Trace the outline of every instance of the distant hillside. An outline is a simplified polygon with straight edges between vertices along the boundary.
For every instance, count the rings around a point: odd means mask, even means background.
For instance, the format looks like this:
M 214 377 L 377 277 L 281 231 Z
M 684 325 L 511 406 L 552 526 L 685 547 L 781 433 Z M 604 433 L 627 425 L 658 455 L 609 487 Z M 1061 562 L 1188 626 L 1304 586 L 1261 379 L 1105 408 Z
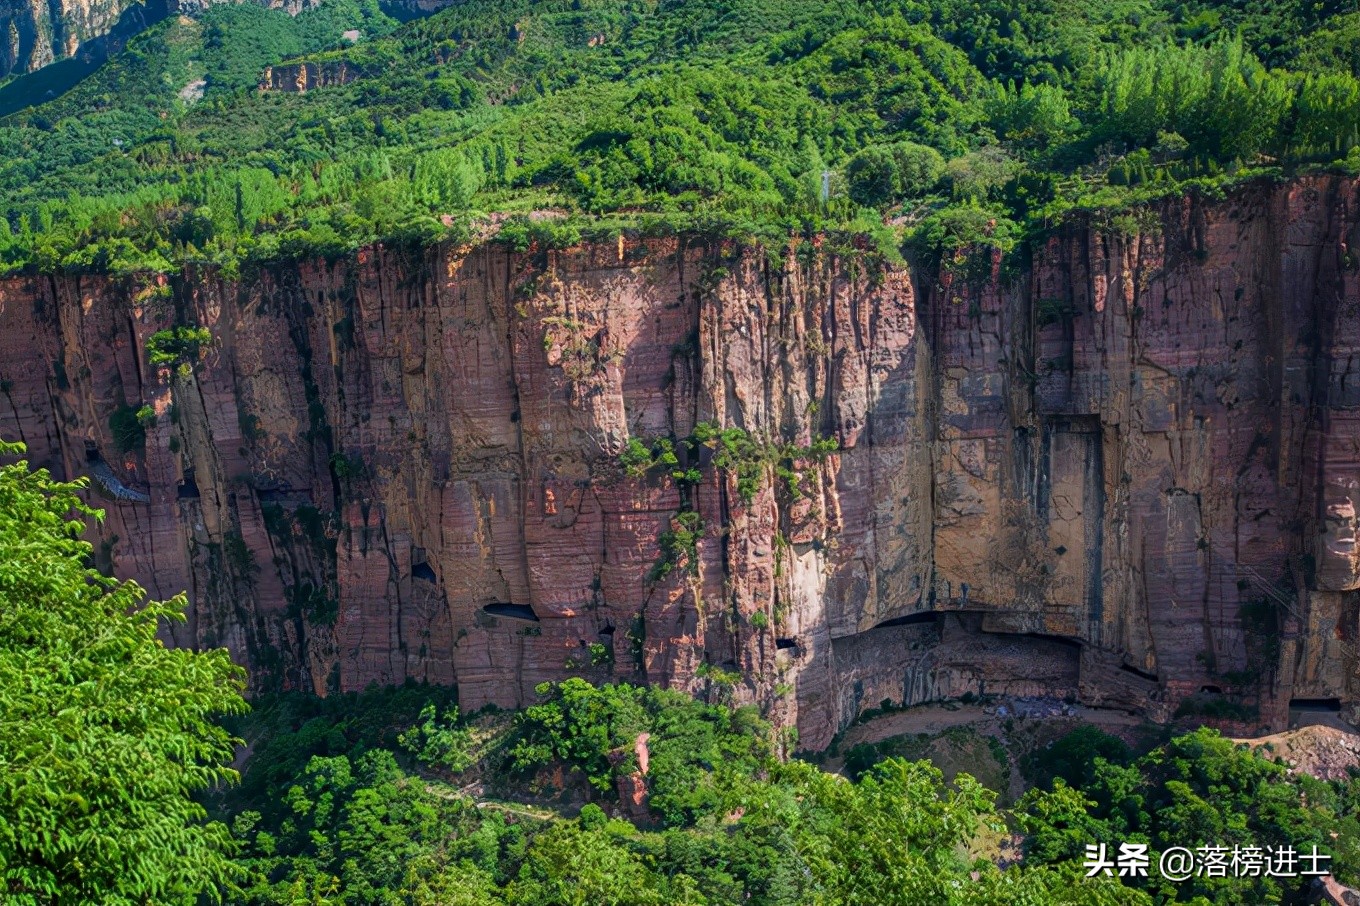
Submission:
M 0 78 L 32 74 L 56 64 L 56 70 L 28 83 L 31 87 L 42 86 L 35 97 L 42 98 L 54 85 L 87 75 L 110 56 L 119 52 L 129 39 L 170 15 L 200 12 L 218 0 L 62 0 L 41 4 L 4 0 L 0 4 L 0 33 L 8 38 L 0 45 Z M 282 10 L 294 15 L 316 5 L 316 0 L 258 0 L 261 6 Z
M 923 248 L 981 241 L 1003 245 L 1073 207 L 1113 207 L 1194 185 L 1215 186 L 1248 175 L 1328 165 L 1360 166 L 1360 86 L 1356 74 L 1360 14 L 1333 3 L 1281 3 L 1264 12 L 1253 5 L 1127 0 L 1098 6 L 1060 0 L 837 3 L 818 0 L 527 0 L 466 2 L 400 28 L 376 6 L 346 0 L 294 18 L 254 7 L 216 7 L 200 19 L 162 21 L 67 95 L 4 119 L 0 139 L 12 153 L 0 166 L 7 227 L 0 239 L 0 268 L 163 270 L 188 259 L 233 264 L 297 253 L 337 254 L 381 238 L 433 239 L 474 213 L 551 207 L 587 215 L 653 216 L 675 225 L 720 221 L 738 231 L 781 235 L 833 223 L 881 233 L 882 214 L 896 212 Z

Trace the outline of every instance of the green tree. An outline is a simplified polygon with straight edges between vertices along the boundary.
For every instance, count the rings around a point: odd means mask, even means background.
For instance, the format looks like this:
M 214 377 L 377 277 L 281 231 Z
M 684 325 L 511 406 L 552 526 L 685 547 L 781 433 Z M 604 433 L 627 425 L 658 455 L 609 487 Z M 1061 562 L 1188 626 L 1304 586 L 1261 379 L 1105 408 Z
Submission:
M 1288 769 L 1206 728 L 1174 738 L 1126 767 L 1094 754 L 1088 767 L 1069 765 L 1071 774 L 1082 779 L 1080 792 L 1057 779 L 1051 792 L 1031 790 L 1016 807 L 1017 818 L 1028 835 L 1026 868 L 1047 864 L 1059 869 L 1080 859 L 1086 844 L 1124 840 L 1147 841 L 1154 853 L 1172 846 L 1292 846 L 1304 852 L 1314 845 L 1332 857 L 1331 869 L 1344 882 L 1355 874 L 1355 813 L 1349 787 L 1292 774 Z M 1236 903 L 1303 902 L 1307 894 L 1305 879 L 1257 877 L 1193 877 L 1179 884 L 1151 876 L 1133 882 L 1164 902 Z
M 906 198 L 918 198 L 928 193 L 937 185 L 945 170 L 945 163 L 942 155 L 932 147 L 906 141 L 888 145 L 874 145 L 862 150 L 851 159 L 846 168 L 846 180 L 850 197 L 859 204 L 874 206 Z
M 487 873 L 471 863 L 466 861 L 443 867 L 428 878 L 423 878 L 413 871 L 407 886 L 411 889 L 411 901 L 414 906 L 501 906 L 504 902 L 491 877 Z
M 999 136 L 1020 149 L 1038 153 L 1043 153 L 1069 140 L 1078 132 L 1079 124 L 1070 111 L 1067 95 L 1061 88 L 1050 85 L 1012 85 L 1004 87 L 996 99 L 989 106 L 993 126 Z
M 613 829 L 586 831 L 568 824 L 559 824 L 537 838 L 515 883 L 511 887 L 512 902 L 526 906 L 657 906 L 685 901 L 665 896 L 657 888 L 656 879 L 640 859 L 616 839 Z
M 472 742 L 470 730 L 458 726 L 459 713 L 456 706 L 448 709 L 441 717 L 434 704 L 427 704 L 420 715 L 422 723 L 400 735 L 399 742 L 422 763 L 447 769 L 455 774 L 465 770 L 472 764 L 470 748 Z
M 891 146 L 897 166 L 898 178 L 897 190 L 903 198 L 919 197 L 928 193 L 936 187 L 945 171 L 944 157 L 932 147 L 905 141 Z
M 882 205 L 895 197 L 898 178 L 895 158 L 888 149 L 882 146 L 872 146 L 861 151 L 852 158 L 846 168 L 846 179 L 850 196 L 857 203 L 870 206 Z
M 777 780 L 796 791 L 797 813 L 790 815 L 772 803 L 759 810 L 759 820 L 794 829 L 798 850 L 810 876 L 827 894 L 820 902 L 888 906 L 913 906 L 920 903 L 971 903 L 964 883 L 969 867 L 962 857 L 963 848 L 982 824 L 996 825 L 995 793 L 982 787 L 972 776 L 961 773 L 948 788 L 940 771 L 930 763 L 890 758 L 871 769 L 857 784 L 798 763 L 782 766 Z
M 634 686 L 612 685 L 597 688 L 577 677 L 555 684 L 540 684 L 535 690 L 549 700 L 524 710 L 519 719 L 522 736 L 511 753 L 517 768 L 524 770 L 540 767 L 556 759 L 580 768 L 598 790 L 607 791 L 612 787 L 616 770 L 631 770 L 635 760 L 632 751 L 636 737 L 647 728 L 647 717 L 641 702 L 646 692 Z
M 1104 732 L 1093 725 L 1083 724 L 1046 747 L 1032 752 L 1022 760 L 1022 767 L 1031 781 L 1037 786 L 1049 786 L 1056 777 L 1064 780 L 1069 786 L 1080 789 L 1092 779 L 1095 759 L 1099 757 L 1116 764 L 1127 764 L 1131 756 L 1129 746 L 1118 738 Z
M 84 481 L 62 483 L 22 461 L 0 468 L 0 889 L 9 905 L 192 903 L 201 894 L 213 895 L 230 876 L 229 829 L 209 820 L 193 794 L 236 777 L 229 767 L 236 741 L 214 721 L 218 715 L 243 712 L 243 673 L 222 650 L 203 652 L 166 647 L 156 636 L 164 620 L 183 620 L 184 597 L 149 603 L 136 583 L 108 578 L 85 566 L 93 547 L 81 538 L 86 518 L 103 518 L 78 497 Z M 0 456 L 21 456 L 23 445 L 0 443 Z
M 1033 789 L 1024 796 L 1017 809 L 1020 825 L 1028 836 L 1026 854 L 1042 863 L 1059 864 L 1081 858 L 1087 844 L 1105 841 L 1110 838 L 1110 830 L 1106 823 L 1091 816 L 1090 811 L 1098 804 L 1085 798 L 1081 792 L 1068 786 L 1062 778 L 1057 778 L 1051 791 Z

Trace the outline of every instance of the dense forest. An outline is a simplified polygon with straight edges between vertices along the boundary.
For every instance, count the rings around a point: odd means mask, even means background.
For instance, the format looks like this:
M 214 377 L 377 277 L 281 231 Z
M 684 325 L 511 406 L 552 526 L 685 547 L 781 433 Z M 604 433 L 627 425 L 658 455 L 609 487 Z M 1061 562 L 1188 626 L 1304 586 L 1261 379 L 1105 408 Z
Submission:
M 862 764 L 843 777 L 808 761 L 776 758 L 770 728 L 752 709 L 697 702 L 679 693 L 571 680 L 541 689 L 545 702 L 514 715 L 488 712 L 460 720 L 446 693 L 415 686 L 320 701 L 287 696 L 263 700 L 240 729 L 259 740 L 242 785 L 218 801 L 240 844 L 238 884 L 228 900 L 241 904 L 534 904 L 759 904 L 903 904 L 1251 904 L 1308 902 L 1311 877 L 1195 877 L 1180 884 L 1157 878 L 1084 877 L 1085 846 L 1096 841 L 1142 841 L 1158 853 L 1172 846 L 1318 846 L 1339 878 L 1353 881 L 1360 866 L 1360 780 L 1324 782 L 1297 773 L 1207 730 L 1176 736 L 1138 758 L 1119 740 L 1089 727 L 1072 732 L 1038 754 L 1027 766 L 1034 788 L 1010 809 L 997 808 L 997 794 L 964 773 L 948 781 L 932 763 L 891 757 Z M 999 869 L 984 842 L 1011 831 L 1024 835 L 1023 860 Z M 629 776 L 641 776 L 636 741 L 645 734 L 647 805 L 629 807 L 619 798 Z M 559 804 L 564 788 L 592 800 L 566 809 Z
M 0 112 L 43 100 L 0 119 L 1 269 L 167 272 L 195 261 L 227 269 L 300 255 L 339 256 L 379 239 L 417 243 L 467 235 L 485 214 L 553 209 L 573 216 L 549 224 L 510 221 L 505 241 L 565 243 L 622 229 L 716 231 L 780 246 L 793 232 L 846 230 L 871 236 L 885 253 L 933 252 L 967 243 L 1013 244 L 1078 208 L 1116 219 L 1132 204 L 1169 191 L 1219 191 L 1230 182 L 1320 167 L 1360 168 L 1360 12 L 1339 0 L 1238 0 L 1230 3 L 1131 0 L 1096 5 L 1069 0 L 876 0 L 852 3 L 802 0 L 469 0 L 402 26 L 369 0 L 332 0 L 297 17 L 249 5 L 213 7 L 197 19 L 171 18 L 131 42 L 126 51 L 60 98 L 0 96 Z M 301 93 L 258 89 L 262 69 L 287 58 L 344 68 L 346 82 Z

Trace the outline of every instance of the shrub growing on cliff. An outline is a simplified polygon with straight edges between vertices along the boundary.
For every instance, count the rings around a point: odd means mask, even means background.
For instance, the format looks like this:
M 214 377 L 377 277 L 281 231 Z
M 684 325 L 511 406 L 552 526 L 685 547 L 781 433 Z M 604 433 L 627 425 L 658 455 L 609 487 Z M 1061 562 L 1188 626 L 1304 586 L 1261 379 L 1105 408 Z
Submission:
M 674 515 L 671 520 L 671 526 L 660 534 L 658 541 L 661 555 L 649 574 L 650 581 L 659 581 L 669 575 L 674 568 L 684 566 L 690 574 L 697 575 L 699 567 L 697 544 L 704 530 L 704 522 L 697 512 L 686 510 Z
M 138 452 L 144 449 L 146 440 L 144 423 L 139 417 L 139 410 L 129 406 L 120 406 L 109 414 L 108 422 L 111 436 L 118 451 L 122 453 Z
M 634 437 L 629 439 L 628 443 L 619 457 L 619 461 L 626 475 L 632 478 L 643 478 L 653 465 L 652 453 L 642 441 Z
M 208 328 L 180 326 L 156 332 L 146 341 L 150 364 L 157 366 L 172 367 L 180 365 L 191 365 L 197 362 L 202 348 L 211 342 L 211 335 Z
M 650 447 L 633 437 L 618 458 L 626 476 L 641 479 L 660 466 L 667 469 L 672 480 L 682 487 L 695 485 L 703 479 L 703 472 L 699 464 L 705 461 L 706 451 L 711 454 L 710 466 L 736 479 L 737 496 L 749 507 L 771 468 L 785 480 L 790 494 L 796 498 L 801 496 L 800 483 L 805 476 L 794 470 L 795 461 L 806 459 L 821 461 L 839 448 L 837 438 L 818 436 L 806 447 L 785 443 L 761 443 L 739 427 L 722 428 L 713 422 L 698 422 L 689 436 L 675 442 L 665 437 L 655 440 Z M 669 535 L 663 537 L 663 552 L 678 553 L 688 549 L 690 539 L 686 534 L 701 530 L 684 524 L 671 527 Z M 674 547 L 678 541 L 683 548 Z
M 149 603 L 136 583 L 113 580 L 84 566 L 94 549 L 80 538 L 87 520 L 103 517 L 79 501 L 83 483 L 60 483 L 22 462 L 0 468 L 0 885 L 8 904 L 88 904 L 194 903 L 200 894 L 214 895 L 232 874 L 228 828 L 208 820 L 195 794 L 233 778 L 234 739 L 214 721 L 220 715 L 243 711 L 243 674 L 222 650 L 204 652 L 167 648 L 156 636 L 165 620 L 183 620 L 184 598 Z M 0 444 L 0 457 L 21 455 L 21 445 Z

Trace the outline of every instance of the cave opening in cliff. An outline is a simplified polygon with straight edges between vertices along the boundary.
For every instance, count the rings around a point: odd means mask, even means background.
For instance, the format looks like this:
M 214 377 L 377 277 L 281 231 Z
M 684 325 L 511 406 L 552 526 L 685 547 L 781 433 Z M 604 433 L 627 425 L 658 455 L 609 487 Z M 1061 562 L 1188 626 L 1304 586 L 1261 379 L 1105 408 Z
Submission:
M 1341 709 L 1341 700 L 1337 698 L 1319 698 L 1315 699 L 1299 698 L 1290 699 L 1289 710 L 1317 713 L 1339 713 Z
M 798 646 L 796 640 L 792 638 L 776 638 L 776 650 L 797 650 Z
M 529 605 L 508 603 L 493 603 L 483 606 L 483 611 L 490 615 L 539 622 L 539 618 Z
M 412 569 L 412 577 L 433 584 L 437 584 L 437 575 L 427 562 L 415 563 Z

